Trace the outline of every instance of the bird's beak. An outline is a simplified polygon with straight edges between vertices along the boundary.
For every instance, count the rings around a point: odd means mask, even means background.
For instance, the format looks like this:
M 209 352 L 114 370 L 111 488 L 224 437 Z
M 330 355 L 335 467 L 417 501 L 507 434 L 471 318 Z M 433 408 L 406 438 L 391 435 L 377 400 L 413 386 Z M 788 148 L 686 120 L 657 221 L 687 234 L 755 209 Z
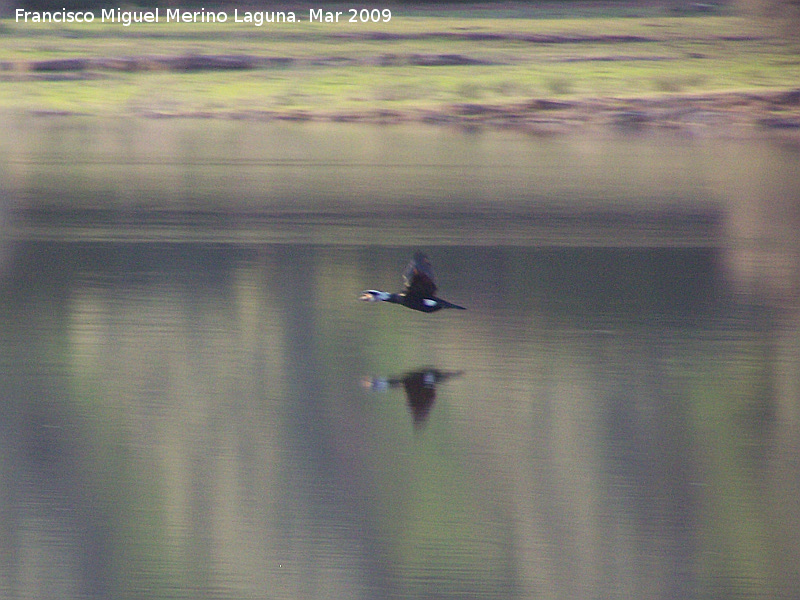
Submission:
M 359 297 L 359 300 L 366 301 L 375 301 L 375 299 L 374 295 L 370 292 L 369 291 L 365 291 L 364 293 L 363 291 Z

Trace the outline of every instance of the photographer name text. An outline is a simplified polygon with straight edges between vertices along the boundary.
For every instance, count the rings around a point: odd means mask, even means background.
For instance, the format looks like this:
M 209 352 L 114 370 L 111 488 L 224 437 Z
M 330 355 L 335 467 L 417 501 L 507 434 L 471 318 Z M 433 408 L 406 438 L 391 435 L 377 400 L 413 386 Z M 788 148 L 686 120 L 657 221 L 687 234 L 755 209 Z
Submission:
M 94 11 L 75 11 L 63 9 L 59 11 L 30 11 L 18 7 L 15 13 L 16 23 L 48 23 L 79 24 L 96 22 L 118 24 L 127 27 L 134 24 L 155 23 L 247 23 L 258 26 L 282 23 L 294 23 L 303 22 L 328 24 L 345 23 L 387 23 L 392 19 L 391 9 L 369 8 L 351 8 L 344 10 L 330 11 L 319 8 L 309 8 L 307 15 L 293 11 L 242 11 L 234 9 L 233 14 L 223 11 L 173 9 L 125 10 L 120 8 L 102 9 L 98 14 Z

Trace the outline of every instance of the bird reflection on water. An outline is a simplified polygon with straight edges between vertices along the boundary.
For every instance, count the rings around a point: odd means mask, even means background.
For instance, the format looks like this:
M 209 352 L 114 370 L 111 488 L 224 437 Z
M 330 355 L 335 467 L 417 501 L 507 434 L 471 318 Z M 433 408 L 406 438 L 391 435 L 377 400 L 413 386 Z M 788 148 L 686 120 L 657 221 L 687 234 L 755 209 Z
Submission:
M 403 388 L 406 394 L 407 403 L 411 412 L 415 428 L 423 425 L 427 419 L 435 402 L 437 385 L 443 383 L 449 379 L 463 375 L 463 371 L 444 371 L 432 368 L 423 368 L 392 377 L 364 377 L 361 383 L 364 387 L 373 391 L 385 391 L 392 388 Z

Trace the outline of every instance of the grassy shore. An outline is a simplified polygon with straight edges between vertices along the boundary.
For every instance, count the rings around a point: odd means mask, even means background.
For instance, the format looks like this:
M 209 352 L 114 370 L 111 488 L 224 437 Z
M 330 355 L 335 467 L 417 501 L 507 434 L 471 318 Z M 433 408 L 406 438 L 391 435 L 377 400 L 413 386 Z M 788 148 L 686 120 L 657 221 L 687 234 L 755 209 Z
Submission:
M 6 114 L 289 119 L 486 123 L 544 132 L 565 131 L 597 123 L 639 127 L 648 124 L 675 127 L 758 126 L 788 130 L 800 129 L 800 46 L 763 23 L 731 14 L 674 16 L 664 12 L 628 16 L 596 10 L 579 18 L 553 18 L 545 11 L 465 11 L 395 14 L 388 23 L 307 23 L 308 10 L 295 13 L 302 22 L 273 24 L 227 23 L 85 24 L 62 25 L 3 22 L 0 28 L 4 43 L 0 49 L 0 111 Z

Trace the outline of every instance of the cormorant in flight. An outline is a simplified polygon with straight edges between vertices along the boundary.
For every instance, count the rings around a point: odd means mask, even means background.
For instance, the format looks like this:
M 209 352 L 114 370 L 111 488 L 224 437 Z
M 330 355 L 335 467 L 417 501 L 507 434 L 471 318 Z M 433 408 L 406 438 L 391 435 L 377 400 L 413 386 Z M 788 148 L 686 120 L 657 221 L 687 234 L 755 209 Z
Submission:
M 375 302 L 388 302 L 402 305 L 421 312 L 430 313 L 446 308 L 465 310 L 465 308 L 447 301 L 436 296 L 437 286 L 430 261 L 424 253 L 417 252 L 407 266 L 403 273 L 403 278 L 405 289 L 398 293 L 392 293 L 376 290 L 366 290 L 360 295 L 360 300 Z

